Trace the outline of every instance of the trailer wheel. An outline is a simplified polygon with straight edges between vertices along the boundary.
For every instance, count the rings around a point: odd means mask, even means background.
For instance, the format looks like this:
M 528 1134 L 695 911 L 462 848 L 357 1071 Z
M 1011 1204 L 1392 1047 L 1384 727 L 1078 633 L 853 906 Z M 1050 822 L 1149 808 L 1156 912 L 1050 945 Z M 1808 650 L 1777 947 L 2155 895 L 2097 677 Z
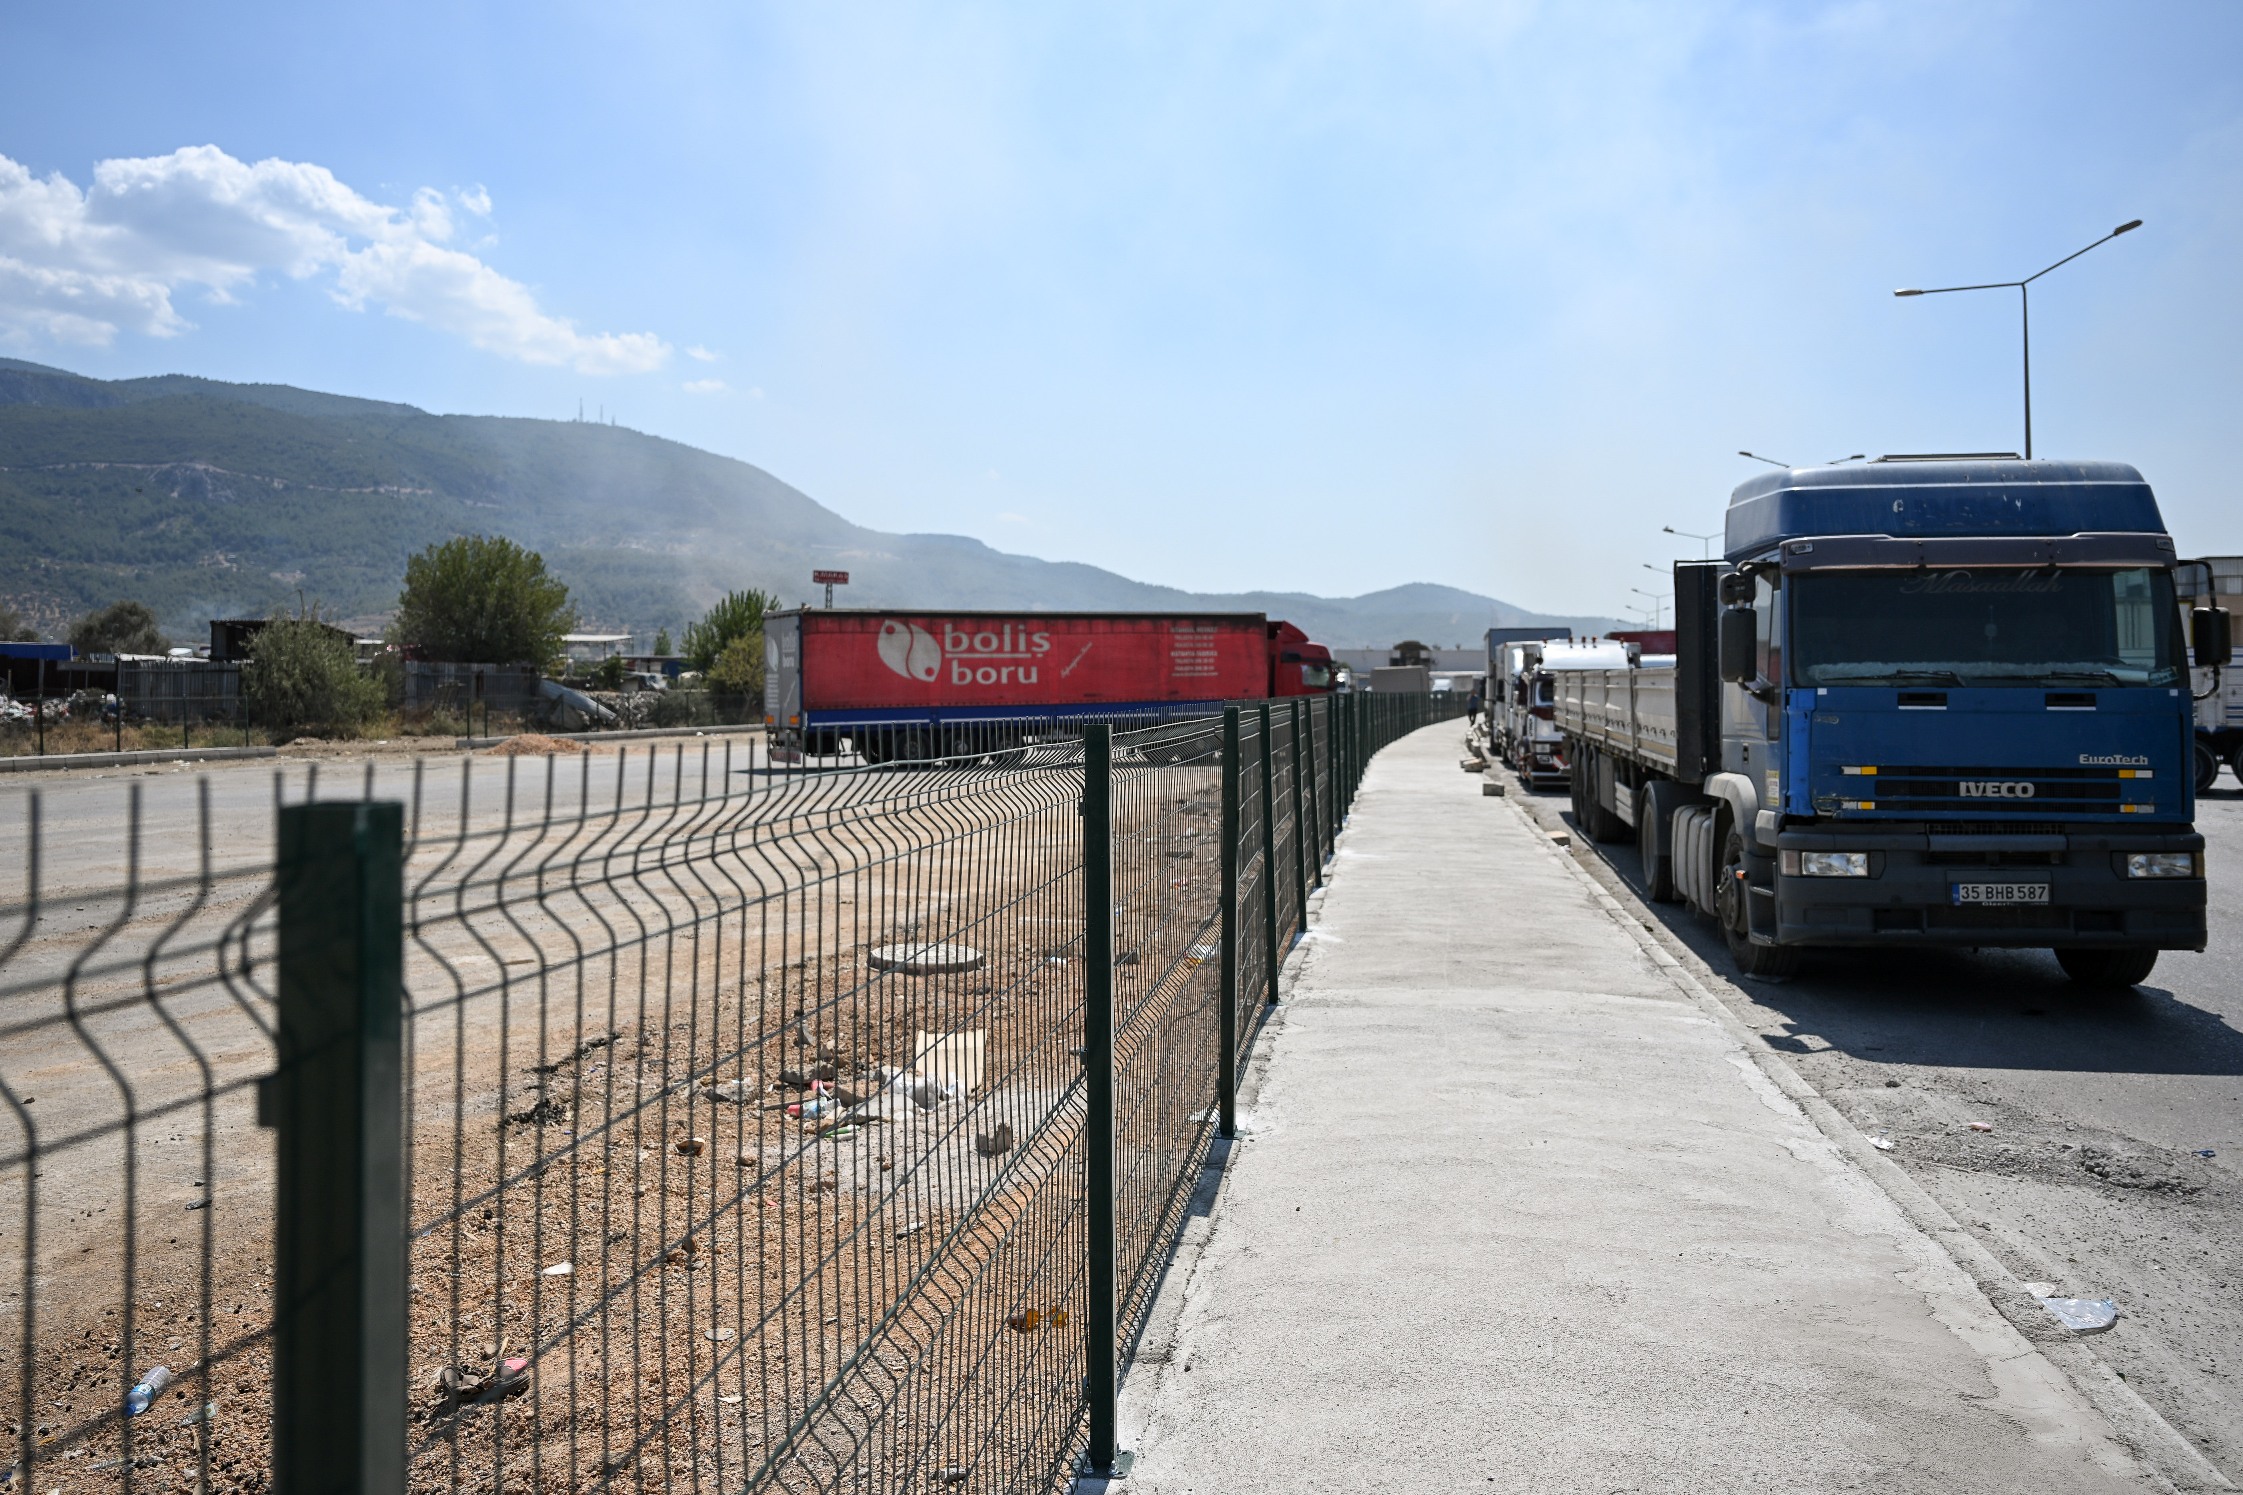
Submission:
M 1614 811 L 1605 807 L 1596 786 L 1602 772 L 1593 758 L 1584 768 L 1584 802 L 1588 818 L 1586 829 L 1592 841 L 1603 844 L 1623 842 L 1628 839 L 1630 827 Z M 1629 792 L 1624 785 L 1616 785 L 1617 792 Z
M 1647 786 L 1637 792 L 1636 837 L 1646 895 L 1654 903 L 1673 903 L 1679 898 L 1671 857 L 1655 854 L 1657 807 L 1651 789 Z
M 2200 737 L 2195 740 L 2195 789 L 2200 794 L 2210 790 L 2217 778 L 2221 762 L 2209 742 Z
M 2064 973 L 2078 985 L 2098 989 L 2131 988 L 2146 980 L 2156 964 L 2159 952 L 2155 949 L 2136 948 L 2092 949 L 2070 948 L 2053 951 Z
M 2243 743 L 2238 743 L 2230 752 L 2227 762 L 2231 771 L 2239 781 L 2243 781 Z
M 1732 958 L 1743 976 L 1759 979 L 1778 979 L 1794 975 L 1798 967 L 1800 955 L 1796 947 L 1760 945 L 1751 942 L 1747 909 L 1748 879 L 1743 839 L 1738 830 L 1729 829 L 1715 891 L 1716 911 Z

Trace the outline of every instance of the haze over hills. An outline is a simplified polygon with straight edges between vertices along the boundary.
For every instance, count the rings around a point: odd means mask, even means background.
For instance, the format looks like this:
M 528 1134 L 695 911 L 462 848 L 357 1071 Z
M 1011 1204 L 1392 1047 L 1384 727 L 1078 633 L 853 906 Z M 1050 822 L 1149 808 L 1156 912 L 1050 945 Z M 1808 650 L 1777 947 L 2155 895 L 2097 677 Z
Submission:
M 1443 645 L 1472 642 L 1486 627 L 1549 624 L 1603 632 L 1614 620 L 1535 614 L 1465 590 L 1420 583 L 1342 599 L 1281 592 L 1195 593 L 1132 580 L 1093 566 L 1006 553 L 961 535 L 883 533 L 854 525 L 758 467 L 627 429 L 590 423 L 432 414 L 407 406 L 272 385 L 242 385 L 178 375 L 109 382 L 0 358 L 0 596 L 52 637 L 83 611 L 128 596 L 148 603 L 177 638 L 199 639 L 209 617 L 262 615 L 307 598 L 359 626 L 376 626 L 394 606 L 407 555 L 459 533 L 498 533 L 541 551 L 576 599 L 586 626 L 640 633 L 680 626 L 726 589 L 754 584 L 793 602 L 810 597 L 813 567 L 850 570 L 846 604 L 877 607 L 1256 611 L 1290 619 L 1333 647 L 1382 647 L 1408 637 Z

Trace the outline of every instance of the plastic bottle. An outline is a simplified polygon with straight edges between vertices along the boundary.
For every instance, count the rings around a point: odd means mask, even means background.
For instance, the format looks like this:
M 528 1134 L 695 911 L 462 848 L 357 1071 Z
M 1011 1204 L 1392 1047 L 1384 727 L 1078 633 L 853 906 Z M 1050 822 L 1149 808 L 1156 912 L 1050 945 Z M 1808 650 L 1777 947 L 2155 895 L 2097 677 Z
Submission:
M 125 1406 L 126 1416 L 137 1416 L 145 1412 L 171 1382 L 173 1377 L 166 1367 L 160 1365 L 153 1368 L 126 1395 Z

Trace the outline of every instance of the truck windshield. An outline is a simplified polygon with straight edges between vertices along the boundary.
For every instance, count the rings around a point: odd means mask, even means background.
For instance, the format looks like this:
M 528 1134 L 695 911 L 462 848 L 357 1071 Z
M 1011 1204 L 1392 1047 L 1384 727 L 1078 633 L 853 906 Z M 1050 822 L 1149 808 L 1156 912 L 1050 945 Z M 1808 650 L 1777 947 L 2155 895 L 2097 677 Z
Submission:
M 2176 603 L 2169 573 L 2145 567 L 2112 571 L 1983 568 L 1971 570 L 1883 570 L 1813 573 L 1787 578 L 1792 683 L 1803 685 L 1866 684 L 1887 681 L 1965 685 L 2173 685 L 2183 678 Z

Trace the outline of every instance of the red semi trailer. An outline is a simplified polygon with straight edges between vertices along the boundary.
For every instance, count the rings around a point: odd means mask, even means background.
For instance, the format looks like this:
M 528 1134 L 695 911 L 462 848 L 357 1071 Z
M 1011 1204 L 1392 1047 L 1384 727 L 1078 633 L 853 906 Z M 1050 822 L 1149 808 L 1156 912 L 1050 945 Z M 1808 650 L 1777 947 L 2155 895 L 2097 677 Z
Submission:
M 1257 614 L 906 612 L 803 609 L 767 615 L 765 714 L 774 749 L 821 754 L 837 753 L 844 737 L 871 762 L 985 754 L 1085 717 L 1137 716 L 1150 721 L 1199 714 L 1227 702 L 1327 693 L 1331 688 L 1330 652 L 1293 625 Z

